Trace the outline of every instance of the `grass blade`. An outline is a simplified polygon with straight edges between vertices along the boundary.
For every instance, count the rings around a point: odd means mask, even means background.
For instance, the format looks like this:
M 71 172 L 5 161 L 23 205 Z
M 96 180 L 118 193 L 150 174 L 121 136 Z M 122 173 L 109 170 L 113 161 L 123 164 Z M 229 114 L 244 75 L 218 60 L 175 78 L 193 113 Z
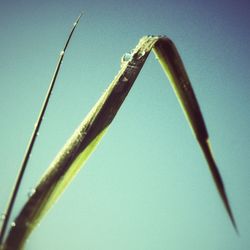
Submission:
M 21 165 L 12 191 L 10 197 L 6 210 L 4 214 L 4 218 L 3 223 L 1 227 L 0 238 L 0 246 L 2 245 L 4 238 L 9 219 L 11 215 L 12 210 L 21 184 L 32 150 L 36 140 L 36 138 L 44 116 L 53 89 L 63 60 L 64 54 L 67 48 L 74 31 L 82 15 L 81 13 L 75 22 L 66 42 L 63 50 L 61 51 L 55 71 L 50 84 L 45 98 L 42 106 L 36 123 L 26 150 L 23 160 Z
M 15 221 L 15 227 L 12 227 L 6 240 L 4 246 L 4 250 L 22 249 L 26 239 L 45 214 L 55 202 L 71 180 L 86 160 L 104 134 L 109 125 L 113 119 L 133 84 L 143 65 L 150 51 L 146 53 L 142 50 L 149 40 L 145 38 L 145 41 L 141 41 L 134 53 L 134 59 L 130 62 L 125 62 L 118 74 L 105 92 L 101 97 L 81 124 L 54 160 L 36 188 L 36 192 L 29 199 L 18 216 Z
M 171 40 L 165 38 L 160 42 L 157 43 L 154 48 L 154 52 L 159 59 L 160 64 L 162 65 L 163 69 L 168 77 L 186 116 L 193 131 L 199 143 L 204 154 L 210 169 L 213 178 L 217 188 L 231 221 L 234 228 L 238 234 L 238 231 L 236 223 L 232 212 L 229 203 L 224 186 L 222 179 L 217 166 L 213 157 L 208 134 L 203 117 L 193 90 L 189 79 L 181 59 L 177 50 L 175 46 Z
M 204 121 L 184 67 L 179 55 L 173 44 L 168 38 L 159 36 L 148 36 L 142 38 L 139 43 L 130 55 L 123 57 L 123 62 L 120 70 L 115 78 L 90 112 L 59 153 L 37 186 L 36 191 L 26 203 L 15 221 L 16 226 L 11 229 L 4 245 L 4 250 L 22 249 L 27 238 L 37 224 L 56 201 L 66 187 L 84 164 L 103 136 L 114 118 L 130 90 L 151 50 L 153 48 L 170 80 L 176 91 L 177 95 L 186 114 L 193 130 L 198 140 L 201 145 L 215 180 L 217 187 L 218 187 L 218 177 L 221 185 L 222 183 L 218 170 L 215 164 L 210 150 L 207 146 L 208 137 Z M 231 211 L 227 200 L 225 191 L 218 188 L 225 204 L 228 212 Z M 232 214 L 229 213 L 231 219 L 234 222 Z M 216 178 L 214 173 L 217 174 Z

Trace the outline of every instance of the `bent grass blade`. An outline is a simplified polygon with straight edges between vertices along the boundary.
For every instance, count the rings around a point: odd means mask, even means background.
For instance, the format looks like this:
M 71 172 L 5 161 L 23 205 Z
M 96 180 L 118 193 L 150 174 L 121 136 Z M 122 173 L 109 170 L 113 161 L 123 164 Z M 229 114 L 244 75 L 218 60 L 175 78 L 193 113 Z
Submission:
M 172 86 L 175 92 L 192 129 L 200 145 L 206 159 L 213 178 L 217 188 L 231 221 L 235 230 L 238 234 L 237 226 L 232 212 L 230 206 L 226 193 L 223 182 L 213 156 L 205 123 L 201 112 L 195 95 L 181 59 L 176 48 L 174 44 L 170 40 L 167 42 L 157 43 L 154 49 L 155 54 L 159 59 L 159 61 L 164 71 L 169 79 Z
M 199 142 L 204 153 L 213 176 L 215 182 L 231 220 L 236 230 L 236 226 L 223 185 L 221 177 L 213 159 L 208 142 L 208 136 L 204 121 L 197 101 L 181 59 L 173 43 L 167 37 L 157 36 L 146 36 L 141 39 L 133 52 L 127 60 L 123 60 L 120 70 L 107 89 L 56 157 L 36 187 L 36 191 L 26 203 L 14 222 L 16 226 L 11 229 L 4 245 L 3 250 L 22 249 L 26 240 L 34 228 L 53 205 L 73 178 L 84 164 L 95 148 L 107 130 L 134 83 L 150 52 L 153 49 L 158 58 L 172 85 L 182 106 L 190 124 Z

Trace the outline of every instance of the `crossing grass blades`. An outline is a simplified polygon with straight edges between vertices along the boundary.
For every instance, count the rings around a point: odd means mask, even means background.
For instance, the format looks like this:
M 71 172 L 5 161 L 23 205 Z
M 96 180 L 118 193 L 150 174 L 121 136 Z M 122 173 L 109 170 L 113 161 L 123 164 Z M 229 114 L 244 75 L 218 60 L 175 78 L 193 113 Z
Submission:
M 146 36 L 141 38 L 139 42 L 130 54 L 125 54 L 122 58 L 122 62 L 121 67 L 117 75 L 83 121 L 63 147 L 52 162 L 36 187 L 34 193 L 24 205 L 20 212 L 15 219 L 15 226 L 10 228 L 6 237 L 4 236 L 8 221 L 5 217 L 1 230 L 1 243 L 0 250 L 19 250 L 24 249 L 25 242 L 36 226 L 47 212 L 51 208 L 67 186 L 78 172 L 104 135 L 113 120 L 135 81 L 152 49 L 156 56 L 175 92 L 177 97 L 198 142 L 206 159 L 217 189 L 234 228 L 238 232 L 222 180 L 211 151 L 208 134 L 203 117 L 183 63 L 177 50 L 173 42 L 167 36 Z M 32 145 L 29 144 L 26 155 L 27 158 L 32 149 L 40 124 L 48 103 L 49 97 L 59 71 L 62 59 L 74 30 L 81 16 L 80 15 L 74 25 L 63 50 L 60 55 L 58 63 L 46 98 L 40 114 L 36 128 L 31 139 Z M 15 194 L 11 196 L 10 203 L 7 207 L 6 213 L 9 217 L 20 185 L 23 174 L 28 161 L 26 158 L 25 164 L 22 164 L 21 177 L 19 172 L 18 179 L 18 183 L 15 184 Z

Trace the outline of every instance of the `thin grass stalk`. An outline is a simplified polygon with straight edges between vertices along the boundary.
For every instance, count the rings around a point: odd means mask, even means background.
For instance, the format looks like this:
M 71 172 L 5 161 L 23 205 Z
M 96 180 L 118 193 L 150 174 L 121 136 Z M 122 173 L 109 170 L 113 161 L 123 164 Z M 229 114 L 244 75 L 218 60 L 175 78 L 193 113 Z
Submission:
M 36 187 L 36 192 L 29 199 L 15 220 L 15 227 L 12 227 L 6 240 L 3 249 L 6 250 L 23 249 L 25 241 L 36 226 L 56 201 L 70 182 L 86 161 L 104 135 L 130 90 L 146 60 L 152 48 L 157 56 L 173 87 L 181 104 L 191 126 L 201 146 L 213 176 L 215 182 L 231 220 L 236 230 L 236 226 L 223 185 L 222 180 L 212 155 L 208 142 L 208 135 L 204 121 L 197 101 L 183 64 L 175 46 L 167 37 L 157 36 L 146 36 L 141 39 L 136 47 L 130 55 L 126 55 L 122 60 L 122 66 L 115 78 L 93 108 L 56 157 Z
M 0 232 L 0 248 L 4 240 L 5 234 L 11 214 L 12 210 L 14 206 L 15 202 L 21 183 L 24 176 L 25 171 L 36 140 L 41 124 L 47 108 L 51 94 L 53 90 L 64 56 L 65 53 L 72 36 L 77 25 L 82 15 L 82 13 L 81 13 L 74 23 L 73 27 L 68 37 L 64 47 L 62 51 L 60 53 L 56 68 L 54 73 L 42 106 L 38 117 L 36 122 L 28 144 L 26 150 L 25 154 L 18 173 L 17 176 L 16 180 L 13 186 L 13 191 L 12 191 L 4 214 L 3 221 Z

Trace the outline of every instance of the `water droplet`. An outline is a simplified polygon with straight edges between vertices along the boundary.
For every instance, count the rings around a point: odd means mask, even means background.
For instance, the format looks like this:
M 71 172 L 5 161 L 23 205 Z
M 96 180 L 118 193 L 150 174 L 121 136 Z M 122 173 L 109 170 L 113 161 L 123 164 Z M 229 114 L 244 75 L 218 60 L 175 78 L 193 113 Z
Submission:
M 36 136 L 39 136 L 39 132 L 38 133 L 37 131 Z
M 28 193 L 28 197 L 30 198 L 32 196 L 36 193 L 36 189 L 35 188 L 31 188 Z
M 122 79 L 123 82 L 127 82 L 128 80 L 128 78 L 124 76 Z
M 4 221 L 6 217 L 6 215 L 7 214 L 3 213 L 1 215 L 1 221 Z
M 11 227 L 15 227 L 16 225 L 17 224 L 13 221 L 11 224 Z
M 138 57 L 140 58 L 144 56 L 146 52 L 144 50 L 140 52 L 140 56 Z
M 125 53 L 121 58 L 121 66 L 125 63 L 131 61 L 132 57 L 131 53 Z
M 63 56 L 64 55 L 64 51 L 63 50 L 60 52 L 60 56 Z

